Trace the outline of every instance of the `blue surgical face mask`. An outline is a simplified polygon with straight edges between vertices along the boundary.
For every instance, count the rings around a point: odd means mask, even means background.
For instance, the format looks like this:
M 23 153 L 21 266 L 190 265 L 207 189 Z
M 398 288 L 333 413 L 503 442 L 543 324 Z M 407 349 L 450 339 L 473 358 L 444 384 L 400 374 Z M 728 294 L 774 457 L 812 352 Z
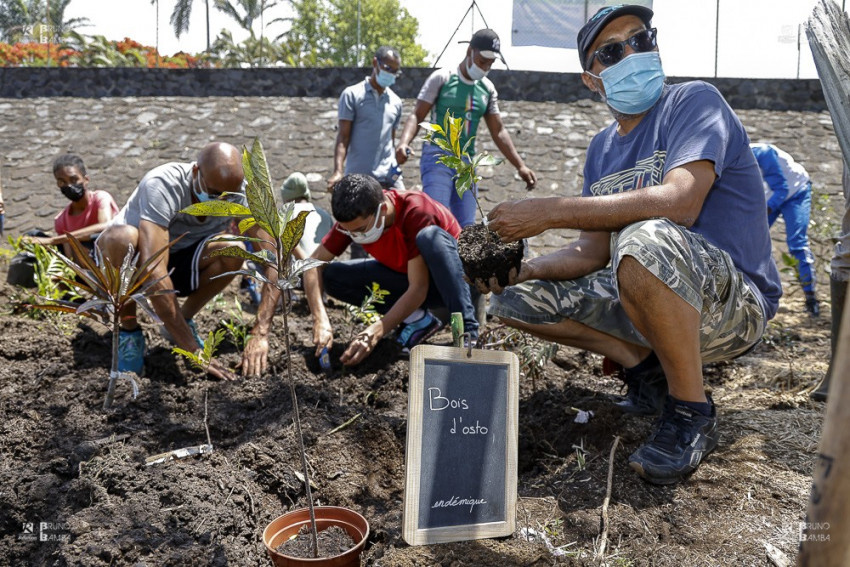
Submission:
M 200 186 L 200 180 L 196 177 L 193 184 L 192 190 L 195 196 L 199 202 L 207 202 L 213 200 L 213 198 L 207 192 L 202 190 Z
M 382 69 L 379 69 L 377 74 L 376 81 L 381 88 L 386 88 L 391 86 L 395 83 L 396 79 L 395 75 L 386 71 Z
M 599 76 L 593 74 L 588 71 L 591 76 L 602 80 L 605 91 L 603 98 L 607 104 L 620 113 L 632 115 L 641 114 L 650 109 L 658 100 L 662 94 L 665 78 L 659 54 L 656 50 L 655 52 L 635 53 L 626 57 L 618 63 L 603 70 Z

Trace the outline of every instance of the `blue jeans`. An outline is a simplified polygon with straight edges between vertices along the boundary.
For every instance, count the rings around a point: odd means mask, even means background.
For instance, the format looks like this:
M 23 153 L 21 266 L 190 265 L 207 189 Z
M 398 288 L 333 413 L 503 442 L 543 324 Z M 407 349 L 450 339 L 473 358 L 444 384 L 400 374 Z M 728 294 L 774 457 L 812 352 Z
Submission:
M 421 230 L 416 238 L 416 244 L 429 271 L 429 285 L 427 297 L 420 307 L 427 308 L 446 307 L 450 313 L 459 312 L 463 314 L 464 330 L 477 339 L 478 328 L 470 286 L 464 282 L 462 265 L 457 252 L 457 243 L 454 237 L 438 226 L 429 226 Z M 377 282 L 381 288 L 389 291 L 385 304 L 374 306 L 379 313 L 386 313 L 408 288 L 408 274 L 393 271 L 372 258 L 333 262 L 325 266 L 323 273 L 323 281 L 326 293 L 334 298 L 347 303 L 359 306 L 368 294 L 373 282 Z
M 807 188 L 796 193 L 789 199 L 782 203 L 779 209 L 771 211 L 768 217 L 770 227 L 781 214 L 785 222 L 786 228 L 786 242 L 789 250 L 789 254 L 797 260 L 797 266 L 798 278 L 805 292 L 814 292 L 816 283 L 816 276 L 814 266 L 814 256 L 810 249 L 807 234 L 807 230 L 810 218 L 811 200 L 811 183 Z
M 438 202 L 448 208 L 455 217 L 462 228 L 475 223 L 477 207 L 473 192 L 477 193 L 477 189 L 471 189 L 465 193 L 462 199 L 457 196 L 454 177 L 456 172 L 436 160 L 446 154 L 436 146 L 426 142 L 423 146 L 420 162 L 420 174 L 424 192 Z

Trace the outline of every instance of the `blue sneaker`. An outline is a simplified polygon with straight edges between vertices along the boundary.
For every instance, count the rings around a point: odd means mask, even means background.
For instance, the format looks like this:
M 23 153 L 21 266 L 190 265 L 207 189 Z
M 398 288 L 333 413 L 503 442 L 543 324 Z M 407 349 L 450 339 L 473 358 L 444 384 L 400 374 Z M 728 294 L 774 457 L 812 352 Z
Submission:
M 200 347 L 200 348 L 204 348 L 204 342 L 200 336 L 197 330 L 195 323 L 193 319 L 187 319 L 186 322 L 192 332 L 193 336 Z
M 398 333 L 397 342 L 402 345 L 404 352 L 409 353 L 410 349 L 426 340 L 440 330 L 443 326 L 443 322 L 428 311 L 426 311 L 423 317 L 413 323 L 403 324 Z
M 141 376 L 144 363 L 145 347 L 145 338 L 141 328 L 131 331 L 119 329 L 118 365 L 119 372 L 133 372 Z
M 655 425 L 655 429 L 645 444 L 629 457 L 629 464 L 641 477 L 651 483 L 663 485 L 676 483 L 695 471 L 704 458 L 717 446 L 719 438 L 716 413 L 713 401 L 709 398 L 712 407 L 711 416 L 706 416 L 680 403 L 668 395 L 661 416 Z

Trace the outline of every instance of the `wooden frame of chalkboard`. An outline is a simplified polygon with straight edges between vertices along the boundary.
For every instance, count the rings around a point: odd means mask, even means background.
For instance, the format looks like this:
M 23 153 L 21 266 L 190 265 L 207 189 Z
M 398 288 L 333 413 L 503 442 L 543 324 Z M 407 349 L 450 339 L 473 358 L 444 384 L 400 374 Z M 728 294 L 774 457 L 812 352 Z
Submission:
M 406 478 L 402 532 L 404 539 L 411 545 L 417 545 L 505 536 L 512 534 L 515 528 L 517 488 L 518 395 L 519 363 L 515 353 L 421 345 L 411 350 L 406 462 Z

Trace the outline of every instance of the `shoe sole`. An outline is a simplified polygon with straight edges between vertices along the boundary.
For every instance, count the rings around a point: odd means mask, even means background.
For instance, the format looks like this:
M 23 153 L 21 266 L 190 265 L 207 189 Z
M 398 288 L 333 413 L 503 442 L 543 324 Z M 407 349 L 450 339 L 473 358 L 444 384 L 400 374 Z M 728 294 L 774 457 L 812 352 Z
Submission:
M 698 465 L 692 471 L 686 472 L 674 477 L 654 477 L 646 472 L 641 463 L 634 461 L 629 461 L 629 466 L 644 480 L 652 484 L 664 486 L 675 484 L 684 480 L 696 472 L 700 466 L 711 453 L 713 453 L 719 443 L 719 438 L 718 443 L 704 454 Z

